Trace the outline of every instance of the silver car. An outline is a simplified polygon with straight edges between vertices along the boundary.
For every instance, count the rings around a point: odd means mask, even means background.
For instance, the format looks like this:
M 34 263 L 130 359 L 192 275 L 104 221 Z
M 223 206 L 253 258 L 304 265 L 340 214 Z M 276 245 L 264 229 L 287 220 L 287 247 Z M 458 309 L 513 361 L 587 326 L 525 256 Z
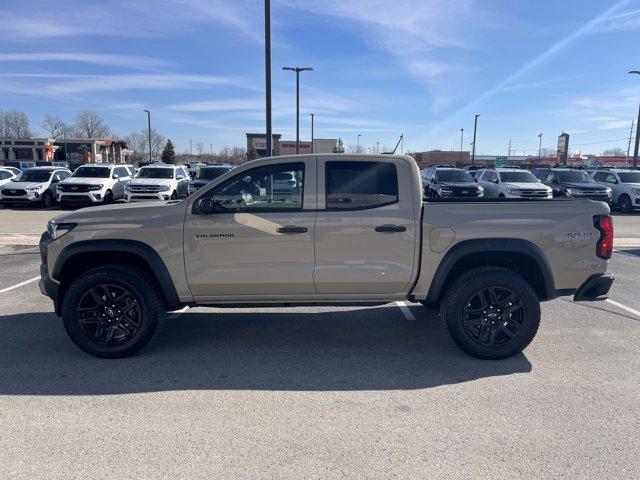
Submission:
M 530 172 L 526 170 L 507 168 L 484 169 L 476 175 L 476 181 L 485 189 L 485 197 L 490 198 L 545 198 L 549 199 L 553 198 L 553 193 L 552 189 L 544 184 Z

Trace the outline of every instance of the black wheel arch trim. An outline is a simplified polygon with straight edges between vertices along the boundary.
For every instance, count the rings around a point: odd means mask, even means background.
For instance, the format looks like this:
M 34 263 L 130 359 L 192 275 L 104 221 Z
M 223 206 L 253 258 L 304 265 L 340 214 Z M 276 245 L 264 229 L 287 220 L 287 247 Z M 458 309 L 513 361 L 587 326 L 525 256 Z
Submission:
M 545 296 L 539 300 L 550 300 L 557 297 L 552 271 L 549 263 L 543 251 L 536 245 L 528 240 L 508 238 L 486 238 L 484 239 L 472 239 L 463 241 L 456 244 L 445 254 L 436 271 L 430 286 L 425 302 L 436 304 L 441 296 L 447 278 L 459 260 L 468 255 L 490 252 L 517 253 L 527 255 L 535 261 L 541 272 L 544 280 Z
M 141 258 L 149 266 L 152 273 L 164 293 L 167 303 L 167 307 L 171 309 L 179 307 L 181 303 L 173 281 L 164 262 L 158 253 L 149 245 L 139 241 L 131 240 L 118 240 L 102 239 L 100 240 L 87 240 L 74 243 L 65 247 L 57 257 L 51 276 L 54 279 L 59 279 L 65 264 L 75 256 L 84 253 L 117 252 L 131 253 Z

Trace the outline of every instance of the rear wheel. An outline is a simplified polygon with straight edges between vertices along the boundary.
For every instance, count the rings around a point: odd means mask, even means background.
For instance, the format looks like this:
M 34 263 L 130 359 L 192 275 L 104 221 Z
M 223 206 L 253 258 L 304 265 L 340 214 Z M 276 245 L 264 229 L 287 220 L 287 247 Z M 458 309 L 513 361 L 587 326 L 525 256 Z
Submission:
M 472 269 L 458 277 L 449 289 L 441 306 L 441 316 L 446 323 L 452 339 L 462 350 L 475 357 L 483 359 L 503 359 L 521 352 L 535 337 L 540 321 L 540 310 L 538 297 L 528 282 L 512 271 L 497 267 L 481 267 Z
M 618 202 L 618 206 L 621 211 L 627 213 L 633 210 L 633 205 L 630 197 L 626 194 L 622 194 L 619 198 Z
M 105 358 L 118 358 L 132 355 L 144 347 L 152 338 L 159 324 L 166 316 L 166 304 L 158 289 L 146 273 L 134 267 L 123 265 L 117 265 L 108 267 L 99 267 L 82 274 L 71 284 L 64 298 L 62 313 L 65 328 L 72 341 L 82 350 L 92 355 Z

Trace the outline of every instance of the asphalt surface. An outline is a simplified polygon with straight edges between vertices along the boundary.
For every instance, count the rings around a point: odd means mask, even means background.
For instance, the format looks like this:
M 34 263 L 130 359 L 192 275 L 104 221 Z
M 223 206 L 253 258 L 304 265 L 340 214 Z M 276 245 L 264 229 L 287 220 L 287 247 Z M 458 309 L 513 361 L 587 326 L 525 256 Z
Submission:
M 0 391 L 0 478 L 172 478 L 318 478 L 436 478 L 459 479 L 567 478 L 636 479 L 640 470 L 640 299 L 640 249 L 617 250 L 610 267 L 617 278 L 610 296 L 616 302 L 575 303 L 564 297 L 542 305 L 543 320 L 536 339 L 523 354 L 501 362 L 478 361 L 460 352 L 450 340 L 435 311 L 410 304 L 408 317 L 396 304 L 372 308 L 224 309 L 196 308 L 174 316 L 153 343 L 136 357 L 114 361 L 100 360 L 80 352 L 68 339 L 47 298 L 40 295 L 35 281 L 6 292 L 7 288 L 37 277 L 39 260 L 34 248 L 0 246 Z

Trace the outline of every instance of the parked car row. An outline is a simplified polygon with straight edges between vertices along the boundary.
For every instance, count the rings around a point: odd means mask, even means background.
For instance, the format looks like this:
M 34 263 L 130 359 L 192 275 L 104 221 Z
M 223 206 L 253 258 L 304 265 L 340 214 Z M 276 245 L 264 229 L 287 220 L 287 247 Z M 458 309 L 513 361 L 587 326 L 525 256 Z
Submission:
M 72 173 L 69 169 L 55 166 L 25 168 L 24 172 L 14 167 L 0 167 L 0 204 L 9 207 L 17 205 L 36 205 L 49 208 L 55 201 L 66 207 L 72 207 L 108 204 L 118 200 L 129 202 L 143 200 L 173 200 L 188 196 L 209 182 L 232 169 L 232 165 L 202 165 L 198 170 L 194 180 L 190 179 L 189 171 L 186 166 L 157 163 L 150 164 L 136 170 L 132 165 L 100 163 L 88 165 L 82 165 Z
M 625 212 L 640 208 L 640 171 L 621 169 L 600 169 L 588 170 L 568 168 L 538 168 L 531 171 L 515 168 L 493 168 L 461 169 L 449 166 L 440 165 L 427 168 L 421 171 L 425 198 L 532 198 L 549 199 L 561 197 L 568 198 L 583 198 L 604 202 Z

